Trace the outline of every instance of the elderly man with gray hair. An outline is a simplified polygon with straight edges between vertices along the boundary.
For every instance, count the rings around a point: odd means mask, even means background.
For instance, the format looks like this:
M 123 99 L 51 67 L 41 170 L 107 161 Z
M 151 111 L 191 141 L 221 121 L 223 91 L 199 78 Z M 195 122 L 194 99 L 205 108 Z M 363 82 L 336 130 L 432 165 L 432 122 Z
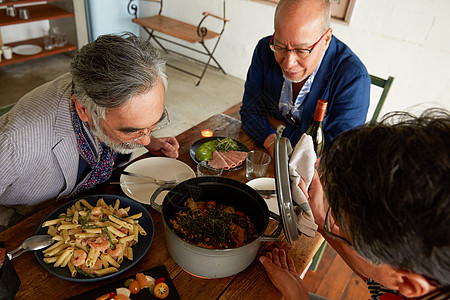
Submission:
M 151 154 L 177 158 L 179 145 L 174 137 L 153 138 L 151 134 L 169 123 L 169 116 L 164 104 L 164 97 L 167 84 L 164 60 L 159 56 L 159 52 L 148 42 L 130 33 L 119 35 L 105 35 L 80 49 L 76 54 L 70 66 L 70 72 L 33 90 L 20 99 L 12 110 L 0 118 L 0 192 L 0 201 L 3 226 L 8 226 L 7 220 L 14 222 L 23 214 L 42 202 L 75 195 L 109 179 L 116 164 L 129 160 L 131 152 L 140 147 L 146 147 Z

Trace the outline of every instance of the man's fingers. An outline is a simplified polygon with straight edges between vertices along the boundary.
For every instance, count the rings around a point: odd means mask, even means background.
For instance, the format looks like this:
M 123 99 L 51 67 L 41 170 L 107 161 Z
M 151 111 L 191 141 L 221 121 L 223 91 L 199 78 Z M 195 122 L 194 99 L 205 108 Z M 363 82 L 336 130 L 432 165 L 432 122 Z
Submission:
M 291 273 L 298 274 L 293 260 L 292 258 L 288 257 L 287 262 L 288 268 Z
M 280 249 L 279 254 L 280 263 L 282 268 L 284 269 L 288 269 L 287 259 L 286 257 L 286 253 L 284 249 Z
M 273 263 L 278 266 L 282 266 L 281 265 L 279 254 L 279 250 L 278 248 L 274 248 L 272 251 L 273 256 L 272 259 Z

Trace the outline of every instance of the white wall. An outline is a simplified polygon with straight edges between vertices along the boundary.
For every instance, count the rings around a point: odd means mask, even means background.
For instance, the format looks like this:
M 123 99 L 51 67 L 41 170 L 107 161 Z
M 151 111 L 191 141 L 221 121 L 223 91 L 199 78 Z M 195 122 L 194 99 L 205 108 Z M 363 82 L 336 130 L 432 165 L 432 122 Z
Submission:
M 394 76 L 395 80 L 381 114 L 394 110 L 406 110 L 412 106 L 439 106 L 450 109 L 450 28 L 450 0 L 357 0 L 349 26 L 338 22 L 332 22 L 334 34 L 348 45 L 362 60 L 370 73 L 381 77 Z M 215 55 L 227 73 L 238 78 L 245 79 L 247 70 L 250 63 L 253 50 L 258 40 L 262 37 L 273 33 L 273 14 L 276 6 L 248 0 L 227 0 L 227 16 L 230 20 Z M 165 0 L 163 14 L 195 25 L 200 20 L 202 10 L 221 15 L 221 0 Z M 141 1 L 140 16 L 148 16 L 157 12 L 158 4 Z

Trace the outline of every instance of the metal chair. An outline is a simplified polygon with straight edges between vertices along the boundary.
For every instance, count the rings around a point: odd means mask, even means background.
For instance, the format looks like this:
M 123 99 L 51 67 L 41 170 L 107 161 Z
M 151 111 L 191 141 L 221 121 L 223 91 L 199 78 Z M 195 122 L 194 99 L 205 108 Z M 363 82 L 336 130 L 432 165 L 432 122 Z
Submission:
M 394 78 L 394 77 L 389 76 L 388 79 L 383 79 L 379 77 L 372 75 L 370 75 L 371 79 L 371 84 L 382 88 L 383 89 L 382 93 L 378 102 L 374 113 L 371 119 L 370 123 L 374 123 L 377 122 L 378 117 L 383 106 L 386 98 L 393 82 Z
M 131 20 L 142 27 L 149 35 L 149 40 L 153 39 L 166 53 L 171 52 L 195 61 L 204 65 L 201 75 L 198 75 L 170 64 L 168 66 L 198 78 L 197 86 L 199 85 L 208 67 L 212 67 L 221 70 L 225 75 L 226 73 L 214 57 L 213 55 L 224 31 L 226 23 L 230 21 L 225 18 L 225 0 L 223 0 L 223 16 L 218 16 L 209 12 L 202 12 L 203 16 L 197 26 L 196 26 L 162 15 L 163 5 L 163 0 L 151 0 L 151 1 L 160 3 L 159 14 L 149 17 L 138 18 L 137 13 L 137 5 L 131 3 L 135 0 L 130 0 L 127 11 L 135 17 Z M 190 50 L 204 55 L 208 57 L 206 62 L 197 59 L 188 55 L 170 49 L 162 45 L 161 40 Z M 212 17 L 221 21 L 222 27 L 220 32 L 215 32 L 207 29 L 203 23 L 208 17 Z M 155 31 L 162 33 L 193 44 L 197 43 L 201 44 L 205 52 L 176 42 L 155 34 Z M 206 46 L 205 41 L 210 39 L 216 39 L 215 43 L 210 49 Z M 211 59 L 217 66 L 211 65 Z

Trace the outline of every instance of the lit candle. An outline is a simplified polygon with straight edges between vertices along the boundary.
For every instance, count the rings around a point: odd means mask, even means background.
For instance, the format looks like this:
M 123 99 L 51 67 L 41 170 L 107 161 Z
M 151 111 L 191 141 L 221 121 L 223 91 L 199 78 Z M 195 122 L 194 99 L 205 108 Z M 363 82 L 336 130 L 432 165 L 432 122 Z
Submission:
M 213 131 L 209 129 L 204 129 L 206 130 L 202 130 L 201 133 L 201 134 L 203 138 L 212 137 L 213 135 Z

